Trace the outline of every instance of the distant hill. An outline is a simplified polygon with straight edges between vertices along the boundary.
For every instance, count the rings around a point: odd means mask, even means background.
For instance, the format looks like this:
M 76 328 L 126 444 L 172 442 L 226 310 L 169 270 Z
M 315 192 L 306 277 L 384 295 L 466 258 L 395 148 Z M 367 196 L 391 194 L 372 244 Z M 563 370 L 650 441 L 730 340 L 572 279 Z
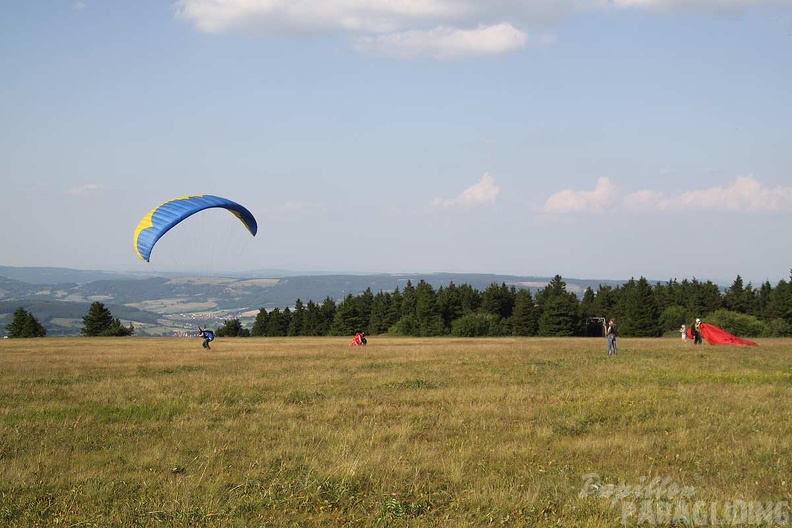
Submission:
M 414 284 L 424 280 L 436 289 L 452 282 L 458 285 L 467 284 L 481 292 L 492 284 L 505 284 L 536 291 L 544 287 L 552 278 L 547 277 L 480 274 L 434 273 L 353 275 L 347 274 L 262 276 L 218 277 L 179 275 L 152 276 L 112 272 L 75 270 L 62 268 L 18 268 L 2 266 L 0 270 L 0 334 L 16 308 L 22 306 L 35 315 L 51 334 L 79 334 L 81 320 L 91 302 L 102 301 L 116 318 L 135 324 L 138 334 L 175 334 L 193 331 L 196 324 L 217 325 L 227 318 L 237 317 L 250 326 L 258 310 L 291 307 L 298 298 L 306 304 L 310 299 L 320 304 L 327 296 L 339 302 L 347 295 L 357 295 L 369 289 L 374 293 L 404 288 L 409 280 Z M 602 281 L 564 278 L 568 291 L 581 295 L 588 286 L 596 290 L 600 285 L 619 285 L 624 281 Z
M 103 279 L 111 279 L 134 278 L 133 274 L 129 273 L 89 270 L 79 270 L 66 268 L 48 267 L 20 267 L 0 266 L 0 277 L 18 280 L 24 282 L 36 284 L 49 284 L 72 283 L 81 284 Z

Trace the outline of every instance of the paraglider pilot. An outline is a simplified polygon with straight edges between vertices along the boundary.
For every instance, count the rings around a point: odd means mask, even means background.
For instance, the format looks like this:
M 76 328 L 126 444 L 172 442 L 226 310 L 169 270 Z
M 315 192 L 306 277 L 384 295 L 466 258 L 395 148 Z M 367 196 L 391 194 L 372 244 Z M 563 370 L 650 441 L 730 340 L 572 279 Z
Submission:
M 694 340 L 694 344 L 698 345 L 702 343 L 702 337 L 700 332 L 701 318 L 696 318 L 694 326 L 693 324 L 692 333 Z
M 350 342 L 350 346 L 362 346 L 367 344 L 367 340 L 363 331 L 358 331 L 354 336 Z
M 209 343 L 214 340 L 215 336 L 214 332 L 211 330 L 206 329 L 206 330 L 199 328 L 199 337 L 203 338 L 202 348 L 207 349 L 211 349 Z

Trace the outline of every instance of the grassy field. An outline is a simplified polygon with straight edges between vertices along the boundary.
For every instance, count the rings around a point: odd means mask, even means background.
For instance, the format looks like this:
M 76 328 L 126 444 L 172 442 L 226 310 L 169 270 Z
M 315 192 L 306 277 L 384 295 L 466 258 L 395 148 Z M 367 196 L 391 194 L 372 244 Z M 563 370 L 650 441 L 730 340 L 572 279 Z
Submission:
M 698 525 L 731 520 L 739 524 L 788 525 L 792 485 L 792 340 L 761 340 L 758 348 L 695 346 L 672 339 L 619 339 L 620 356 L 607 358 L 603 339 L 432 339 L 372 337 L 367 348 L 347 347 L 348 338 L 217 339 L 211 351 L 202 351 L 199 339 L 155 338 L 56 338 L 0 341 L 0 526 L 20 527 L 135 526 L 601 526 Z

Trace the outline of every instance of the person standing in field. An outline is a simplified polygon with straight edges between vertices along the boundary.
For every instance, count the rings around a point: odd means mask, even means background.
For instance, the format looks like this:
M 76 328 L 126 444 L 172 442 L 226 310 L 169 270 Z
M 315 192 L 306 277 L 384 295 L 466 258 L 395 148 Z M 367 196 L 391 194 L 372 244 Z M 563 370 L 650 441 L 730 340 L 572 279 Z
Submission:
M 617 330 L 617 324 L 615 318 L 611 318 L 608 324 L 606 333 L 608 341 L 608 356 L 614 355 L 618 355 L 616 341 L 618 331 Z
M 687 328 L 685 324 L 682 324 L 679 330 L 679 331 L 681 334 L 681 338 L 683 342 L 686 342 L 687 338 Z
M 694 339 L 694 344 L 698 345 L 702 343 L 702 337 L 700 331 L 701 318 L 696 318 L 695 323 L 693 326 L 692 332 Z

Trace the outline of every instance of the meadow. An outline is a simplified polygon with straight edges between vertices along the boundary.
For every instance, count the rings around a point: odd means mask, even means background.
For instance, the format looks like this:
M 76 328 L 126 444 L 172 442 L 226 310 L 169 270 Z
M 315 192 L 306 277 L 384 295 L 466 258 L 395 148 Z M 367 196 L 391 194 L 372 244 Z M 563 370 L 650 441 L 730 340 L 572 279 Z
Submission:
M 604 338 L 550 338 L 423 339 L 374 336 L 367 347 L 348 347 L 348 338 L 219 338 L 204 352 L 197 338 L 53 338 L 0 340 L 0 527 L 147 526 L 251 527 L 256 526 L 690 526 L 710 524 L 789 525 L 792 482 L 792 339 L 762 339 L 756 348 L 683 345 L 679 339 L 619 339 L 620 356 L 608 358 Z

